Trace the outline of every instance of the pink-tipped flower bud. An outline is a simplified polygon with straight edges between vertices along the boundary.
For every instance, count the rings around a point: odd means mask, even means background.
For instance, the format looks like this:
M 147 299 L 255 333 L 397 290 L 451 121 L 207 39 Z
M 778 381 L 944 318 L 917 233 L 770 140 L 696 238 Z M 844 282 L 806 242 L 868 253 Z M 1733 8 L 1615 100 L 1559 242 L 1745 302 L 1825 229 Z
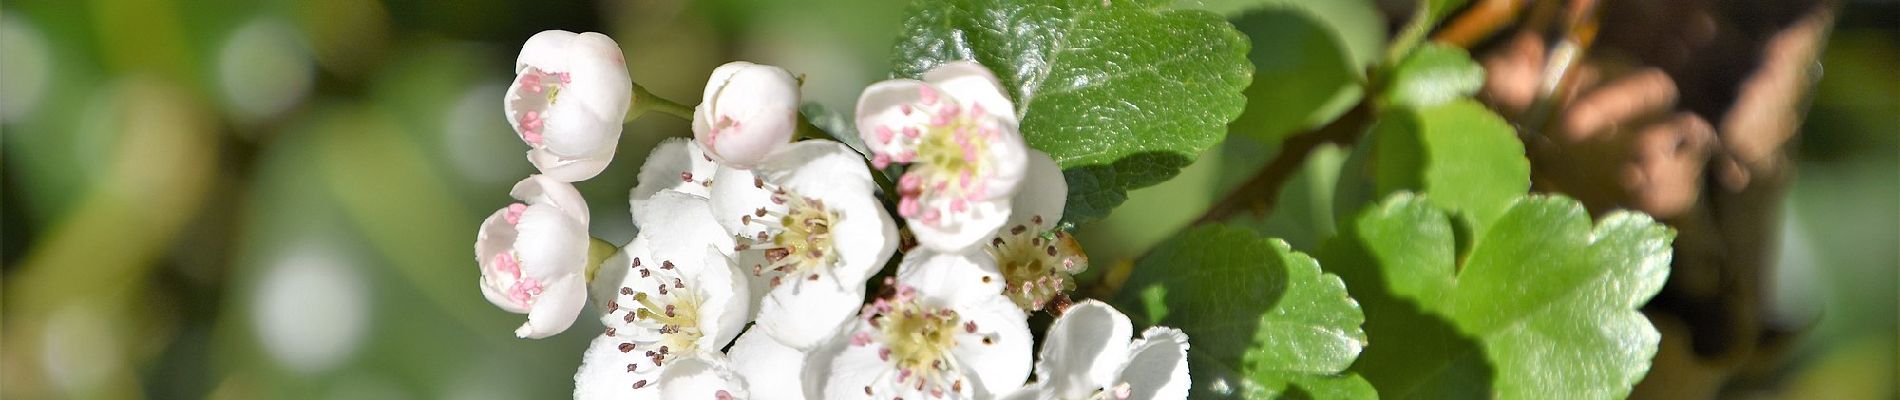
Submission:
M 720 164 L 736 169 L 751 169 L 772 152 L 790 143 L 798 125 L 800 97 L 797 80 L 783 68 L 740 61 L 729 63 L 715 69 L 707 85 L 701 104 L 696 107 L 693 125 L 695 137 L 707 154 Z

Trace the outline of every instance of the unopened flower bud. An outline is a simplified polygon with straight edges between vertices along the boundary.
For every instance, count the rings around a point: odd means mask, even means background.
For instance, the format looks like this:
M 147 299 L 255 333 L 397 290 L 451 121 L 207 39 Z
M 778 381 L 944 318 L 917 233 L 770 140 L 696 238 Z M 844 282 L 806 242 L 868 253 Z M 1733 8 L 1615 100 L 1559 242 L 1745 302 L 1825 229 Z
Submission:
M 622 124 L 632 99 L 632 84 L 627 72 L 623 56 L 616 42 L 602 34 L 549 30 L 535 35 L 524 44 L 516 65 L 517 77 L 509 89 L 503 107 L 511 125 L 530 149 L 528 159 L 547 177 L 566 182 L 586 180 L 599 174 L 611 160 L 622 130 Z
M 797 127 L 800 98 L 797 80 L 783 68 L 740 61 L 729 63 L 715 69 L 707 85 L 702 102 L 695 110 L 693 129 L 695 137 L 714 160 L 730 168 L 751 169 L 774 150 L 789 144 Z

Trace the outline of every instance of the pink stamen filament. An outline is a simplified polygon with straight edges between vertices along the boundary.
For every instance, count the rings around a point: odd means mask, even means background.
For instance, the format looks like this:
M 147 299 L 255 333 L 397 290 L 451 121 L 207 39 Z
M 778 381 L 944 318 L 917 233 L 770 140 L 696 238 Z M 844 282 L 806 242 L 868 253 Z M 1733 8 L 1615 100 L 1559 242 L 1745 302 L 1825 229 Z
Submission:
M 519 225 L 521 216 L 529 208 L 526 204 L 517 202 L 509 205 L 503 215 L 506 222 L 511 225 Z
M 1000 130 L 985 125 L 983 107 L 974 104 L 967 111 L 952 102 L 940 102 L 940 92 L 928 86 L 919 89 L 923 100 L 919 107 L 908 105 L 900 106 L 904 113 L 923 112 L 926 125 L 879 126 L 874 132 L 876 139 L 888 145 L 886 150 L 875 153 L 871 163 L 881 169 L 891 163 L 919 163 L 904 174 L 899 183 L 899 215 L 927 223 L 937 223 L 945 213 L 961 214 L 973 211 L 972 203 L 983 200 L 987 192 L 986 177 L 989 173 L 983 157 L 991 142 L 999 138 Z

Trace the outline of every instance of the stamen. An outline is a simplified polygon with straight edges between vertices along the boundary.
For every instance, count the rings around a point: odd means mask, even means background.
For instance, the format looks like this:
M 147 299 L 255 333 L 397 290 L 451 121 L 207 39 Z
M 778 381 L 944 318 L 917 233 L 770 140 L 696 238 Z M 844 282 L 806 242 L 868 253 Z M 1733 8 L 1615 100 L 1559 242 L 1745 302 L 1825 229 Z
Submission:
M 929 308 L 920 302 L 913 287 L 900 285 L 896 292 L 876 300 L 866 308 L 865 321 L 874 330 L 858 332 L 852 336 L 852 345 L 867 346 L 877 342 L 879 359 L 889 362 L 897 374 L 889 380 L 878 379 L 873 382 L 887 382 L 897 388 L 905 388 L 940 396 L 947 389 L 952 392 L 961 390 L 962 371 L 951 351 L 956 345 L 957 334 L 975 334 L 977 327 L 972 321 L 961 321 L 957 313 L 948 309 Z M 867 392 L 874 389 L 867 386 Z
M 1046 233 L 1045 227 L 1038 224 L 1035 229 L 1022 225 L 1015 225 L 992 240 L 989 247 L 984 248 L 998 261 L 999 268 L 1005 278 L 1003 293 L 1024 310 L 1032 312 L 1042 310 L 1055 298 L 1074 289 L 1073 275 L 1087 268 L 1087 257 L 1073 237 L 1060 232 Z M 1032 222 L 1042 220 L 1038 217 L 1032 217 Z
M 505 221 L 512 225 L 518 225 L 522 214 L 525 212 L 528 207 L 526 204 L 517 202 L 507 206 L 507 210 L 504 214 Z

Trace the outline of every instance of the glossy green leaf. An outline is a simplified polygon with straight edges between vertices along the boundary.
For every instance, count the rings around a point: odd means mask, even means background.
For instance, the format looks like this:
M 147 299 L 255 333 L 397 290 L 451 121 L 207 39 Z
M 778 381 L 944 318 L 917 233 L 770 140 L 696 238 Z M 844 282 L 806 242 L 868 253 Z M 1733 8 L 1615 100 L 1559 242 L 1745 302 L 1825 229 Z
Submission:
M 1393 71 L 1389 83 L 1380 96 L 1380 101 L 1389 106 L 1426 107 L 1434 106 L 1474 95 L 1484 84 L 1484 71 L 1469 55 L 1464 49 L 1436 44 L 1425 44 L 1413 50 Z
M 1412 194 L 1398 194 L 1360 213 L 1322 253 L 1326 270 L 1341 276 L 1364 307 L 1371 344 L 1353 368 L 1388 398 L 1499 398 L 1503 399 L 1588 398 L 1621 398 L 1647 370 L 1660 336 L 1638 309 L 1660 290 L 1668 272 L 1673 232 L 1644 215 L 1619 212 L 1606 216 L 1592 228 L 1589 215 L 1577 202 L 1563 197 L 1527 196 L 1512 201 L 1490 231 L 1473 239 L 1469 255 L 1461 264 L 1456 252 L 1458 236 L 1450 217 L 1426 199 Z
M 1377 195 L 1382 196 L 1399 191 L 1417 191 L 1425 193 L 1433 204 L 1459 215 L 1467 227 L 1480 234 L 1499 216 L 1514 199 L 1527 191 L 1530 183 L 1529 163 L 1514 129 L 1505 121 L 1480 104 L 1466 99 L 1423 109 L 1394 109 L 1384 114 L 1372 130 L 1371 166 Z
M 1249 397 L 1276 397 L 1292 391 L 1319 394 L 1370 392 L 1356 389 L 1341 372 L 1351 365 L 1366 342 L 1360 326 L 1364 318 L 1338 278 L 1322 272 L 1313 258 L 1291 250 L 1284 241 L 1262 238 L 1244 229 L 1214 225 L 1192 229 L 1158 247 L 1151 255 L 1140 260 L 1115 302 L 1139 321 L 1182 329 L 1191 338 L 1190 366 L 1195 396 L 1218 395 Z
M 1241 93 L 1248 83 L 1253 69 L 1246 61 L 1247 40 L 1219 15 L 1199 10 L 1165 10 L 1161 1 L 1037 0 L 952 0 L 916 2 L 912 7 L 894 52 L 895 76 L 916 77 L 934 67 L 953 60 L 974 60 L 995 71 L 1022 117 L 1020 130 L 1030 145 L 1051 155 L 1071 179 L 1067 220 L 1082 221 L 1098 218 L 1125 199 L 1125 191 L 1165 180 L 1224 137 L 1225 126 L 1241 113 L 1245 100 Z

